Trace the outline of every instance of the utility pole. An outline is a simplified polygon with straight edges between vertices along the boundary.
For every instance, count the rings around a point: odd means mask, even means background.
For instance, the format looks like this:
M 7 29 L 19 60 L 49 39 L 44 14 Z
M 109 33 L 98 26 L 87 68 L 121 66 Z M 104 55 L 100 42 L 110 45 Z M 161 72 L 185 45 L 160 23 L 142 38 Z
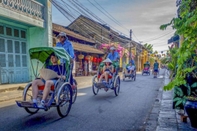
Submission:
M 131 47 L 132 35 L 132 29 L 130 29 L 130 60 L 132 60 L 132 56 Z

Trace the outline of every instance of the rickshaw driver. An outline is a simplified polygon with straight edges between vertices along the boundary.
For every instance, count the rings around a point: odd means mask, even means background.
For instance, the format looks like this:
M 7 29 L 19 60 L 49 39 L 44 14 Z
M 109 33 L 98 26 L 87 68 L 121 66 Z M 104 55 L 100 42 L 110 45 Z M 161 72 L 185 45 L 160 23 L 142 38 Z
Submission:
M 59 41 L 60 42 L 56 43 L 56 47 L 61 47 L 65 49 L 71 57 L 72 59 L 70 61 L 71 63 L 75 63 L 73 61 L 75 57 L 74 54 L 74 50 L 72 44 L 68 39 L 66 35 L 66 33 L 62 32 L 61 31 L 57 37 L 59 40 Z M 74 87 L 73 86 L 73 77 L 71 72 L 70 84 L 72 85 L 72 88 L 76 88 Z M 62 61 L 62 63 L 66 63 L 64 62 Z
M 65 79 L 65 76 L 61 75 L 66 71 L 62 71 L 62 66 L 58 65 L 58 60 L 54 53 L 53 52 L 50 56 L 50 58 L 52 65 L 45 68 L 50 69 L 54 71 L 58 74 L 57 78 L 49 80 L 44 81 L 46 80 L 42 79 L 37 79 L 32 82 L 32 91 L 33 99 L 33 103 L 36 103 L 38 104 L 38 107 L 44 108 L 46 104 L 46 101 L 45 103 L 47 96 L 48 96 L 51 89 L 51 86 L 55 85 L 58 79 L 60 78 Z M 38 93 L 38 86 L 42 86 L 45 85 L 43 92 L 43 94 L 42 99 L 40 103 L 37 103 L 37 99 Z
M 112 63 L 116 65 L 115 68 L 116 72 L 119 72 L 119 61 L 118 63 L 120 56 L 119 58 L 119 53 L 116 51 L 114 50 L 116 50 L 115 47 L 111 46 L 113 47 L 110 47 L 110 52 L 107 57 L 108 58 L 112 61 Z
M 114 50 L 116 49 L 112 46 L 111 48 L 110 46 L 110 52 L 107 57 L 108 58 L 112 61 L 112 62 L 120 60 L 119 59 L 119 55 L 117 51 Z

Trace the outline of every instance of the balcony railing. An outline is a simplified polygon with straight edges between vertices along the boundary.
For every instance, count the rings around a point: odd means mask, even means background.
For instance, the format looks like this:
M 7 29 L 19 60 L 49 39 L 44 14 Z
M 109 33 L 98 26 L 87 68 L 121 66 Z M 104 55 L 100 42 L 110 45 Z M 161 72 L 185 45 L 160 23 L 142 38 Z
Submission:
M 44 6 L 38 2 L 34 0 L 0 0 L 0 6 L 14 11 L 27 16 L 34 18 L 34 19 L 43 20 L 44 18 L 43 19 Z

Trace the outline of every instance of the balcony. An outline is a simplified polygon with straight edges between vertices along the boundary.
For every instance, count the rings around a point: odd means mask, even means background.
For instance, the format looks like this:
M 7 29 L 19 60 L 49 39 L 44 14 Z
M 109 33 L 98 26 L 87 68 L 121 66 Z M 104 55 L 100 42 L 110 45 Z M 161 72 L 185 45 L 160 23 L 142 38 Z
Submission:
M 8 19 L 10 19 L 25 23 L 29 25 L 32 25 L 40 27 L 44 27 L 44 13 L 43 15 L 44 10 L 44 6 L 40 3 L 34 0 L 0 0 L 0 16 L 2 16 Z

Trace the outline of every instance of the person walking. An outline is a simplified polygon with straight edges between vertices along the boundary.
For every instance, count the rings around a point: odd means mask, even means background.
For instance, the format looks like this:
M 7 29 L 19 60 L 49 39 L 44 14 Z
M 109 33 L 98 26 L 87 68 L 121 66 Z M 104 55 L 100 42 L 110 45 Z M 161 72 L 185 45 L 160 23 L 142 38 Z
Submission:
M 157 78 L 157 76 L 159 69 L 159 64 L 156 59 L 155 62 L 153 66 L 154 76 L 154 78 Z

